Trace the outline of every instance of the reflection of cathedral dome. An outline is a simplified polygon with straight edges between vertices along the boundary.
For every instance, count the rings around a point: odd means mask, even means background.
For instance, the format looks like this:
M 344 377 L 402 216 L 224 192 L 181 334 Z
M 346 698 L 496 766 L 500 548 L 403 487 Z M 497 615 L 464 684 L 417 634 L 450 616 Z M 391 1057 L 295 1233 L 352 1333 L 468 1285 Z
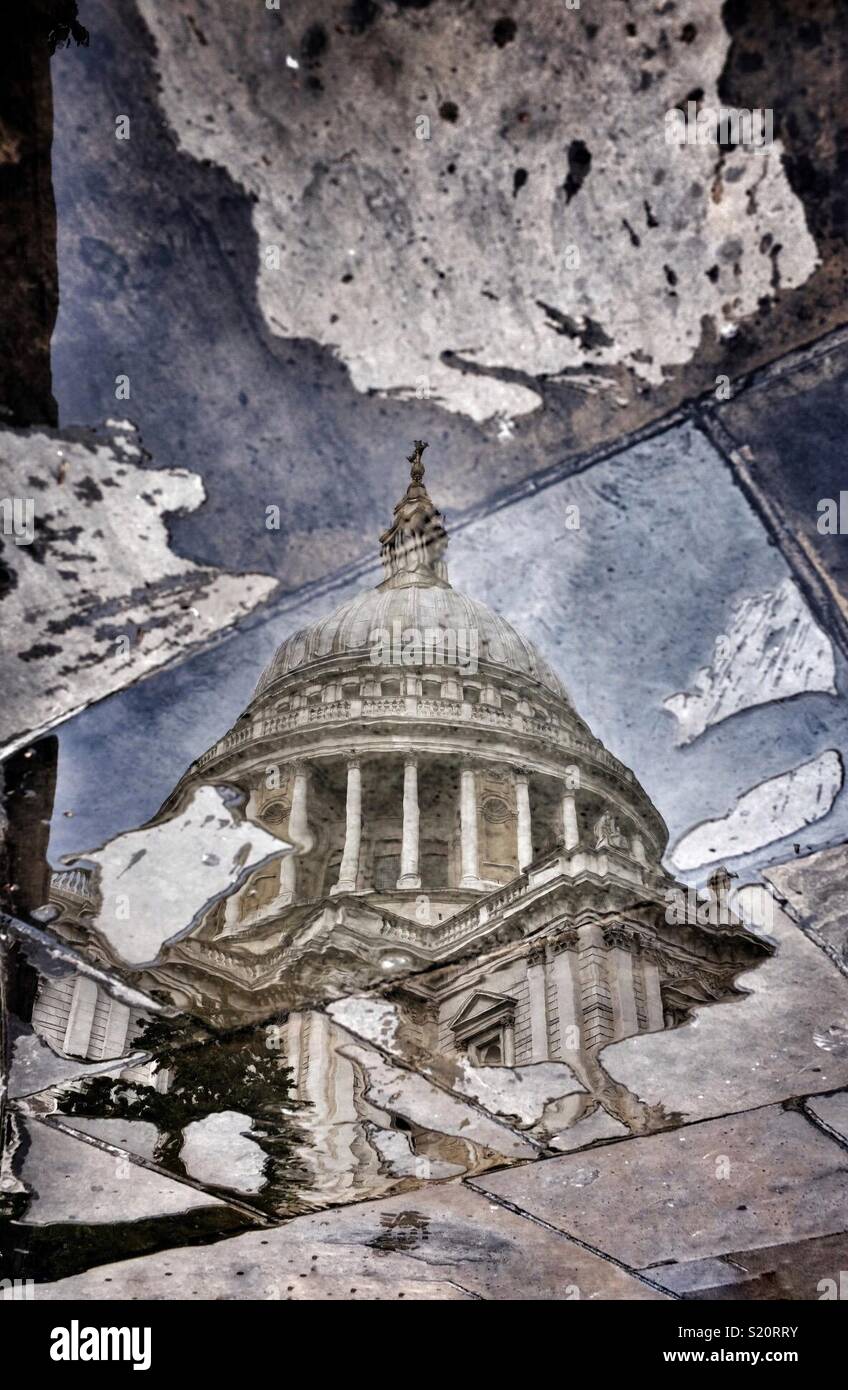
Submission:
M 591 837 L 604 816 L 616 819 L 618 840 L 635 852 L 636 862 L 657 865 L 667 842 L 664 823 L 628 768 L 607 751 L 576 712 L 560 678 L 534 645 L 487 605 L 450 587 L 445 560 L 448 539 L 442 518 L 423 484 L 422 444 L 413 455 L 410 481 L 380 542 L 385 578 L 315 623 L 286 637 L 260 679 L 248 708 L 230 732 L 196 762 L 174 797 L 199 777 L 245 783 L 253 790 L 251 808 L 262 822 L 312 851 L 299 867 L 301 886 L 295 897 L 318 901 L 329 891 L 383 891 L 388 886 L 435 888 L 464 895 L 508 881 L 549 845 Z M 357 865 L 343 858 L 348 796 L 368 801 L 382 828 L 382 839 L 357 846 Z M 420 813 L 416 846 L 410 848 L 411 820 L 404 853 L 402 826 L 385 826 L 392 801 L 399 813 L 414 778 Z M 466 834 L 464 860 L 459 826 L 448 825 L 451 796 L 457 813 L 464 794 L 468 816 L 479 820 L 474 853 Z M 265 789 L 260 771 L 270 764 L 280 769 L 281 785 Z M 431 881 L 421 872 L 426 857 Z
M 350 971 L 362 982 L 452 963 L 516 941 L 514 966 L 498 965 L 490 980 L 470 976 L 418 984 L 419 996 L 438 1000 L 439 1048 L 459 1043 L 480 1060 L 540 1060 L 557 1054 L 556 1029 L 579 1015 L 585 1049 L 685 1014 L 693 1002 L 720 996 L 733 974 L 724 936 L 706 959 L 703 935 L 684 921 L 661 964 L 669 882 L 660 864 L 667 840 L 665 823 L 631 771 L 603 746 L 575 710 L 556 673 L 531 643 L 483 603 L 454 591 L 447 578 L 445 526 L 423 483 L 423 444 L 415 444 L 410 482 L 381 541 L 383 581 L 282 643 L 235 726 L 191 766 L 162 811 L 171 815 L 202 782 L 233 783 L 247 796 L 246 814 L 295 850 L 265 865 L 193 932 L 168 946 L 156 972 L 190 1001 L 213 991 L 226 1017 L 269 1006 L 295 1007 L 320 981 L 321 995 L 350 992 Z
M 375 1019 L 417 1068 L 422 1056 L 447 1092 L 480 1067 L 515 1067 L 557 1060 L 580 1085 L 544 1109 L 535 1136 L 542 1141 L 573 1120 L 614 1121 L 613 1133 L 632 1123 L 633 1101 L 597 1064 L 597 1052 L 612 1041 L 674 1024 L 705 1003 L 731 998 L 736 976 L 769 950 L 731 912 L 729 875 L 714 874 L 706 899 L 686 903 L 661 867 L 667 828 L 634 775 L 593 736 L 544 657 L 503 618 L 451 588 L 446 574 L 446 529 L 423 484 L 422 443 L 415 444 L 410 482 L 381 541 L 383 582 L 282 643 L 240 719 L 185 774 L 157 818 L 172 864 L 186 848 L 184 814 L 191 796 L 210 783 L 236 788 L 245 799 L 243 810 L 280 848 L 246 871 L 238 854 L 232 862 L 233 887 L 207 902 L 189 928 L 169 940 L 141 980 L 179 1007 L 227 1027 L 285 1012 L 285 1054 L 299 1097 L 311 1107 L 316 1150 L 341 1152 L 385 1170 L 386 1152 L 371 1141 L 377 1103 L 349 1036 L 314 1004 L 379 990 Z M 43 1034 L 71 1055 L 111 1057 L 133 1028 L 128 1006 L 101 998 L 93 981 L 60 979 L 38 998 Z M 53 879 L 69 932 L 84 934 L 83 890 L 95 908 L 96 885 L 71 872 Z M 410 1173 L 431 1162 L 432 1131 L 408 1125 Z M 155 911 L 158 879 L 150 869 L 150 909 Z M 472 1094 L 485 1109 L 488 1083 Z M 452 1165 L 454 1150 L 435 1157 Z
M 475 632 L 478 661 L 503 676 L 512 675 L 541 686 L 564 701 L 569 698 L 557 674 L 537 649 L 508 622 L 482 603 L 446 586 L 411 583 L 405 586 L 363 592 L 308 628 L 294 633 L 282 643 L 255 689 L 257 697 L 282 677 L 331 657 L 361 655 L 368 661 L 369 650 L 373 645 L 375 632 L 439 629 L 448 632 Z
M 292 635 L 281 645 L 257 686 L 255 700 L 290 675 L 339 658 L 380 665 L 387 654 L 390 664 L 470 671 L 481 666 L 497 681 L 514 677 L 532 687 L 541 687 L 559 700 L 571 703 L 558 675 L 532 644 L 509 623 L 478 600 L 463 595 L 449 585 L 444 557 L 448 541 L 442 517 L 423 486 L 423 445 L 416 445 L 408 489 L 395 508 L 392 526 L 381 536 L 381 555 L 387 575 L 378 589 L 364 592 L 312 626 Z M 379 637 L 392 646 L 380 656 Z M 422 649 L 413 650 L 417 636 Z

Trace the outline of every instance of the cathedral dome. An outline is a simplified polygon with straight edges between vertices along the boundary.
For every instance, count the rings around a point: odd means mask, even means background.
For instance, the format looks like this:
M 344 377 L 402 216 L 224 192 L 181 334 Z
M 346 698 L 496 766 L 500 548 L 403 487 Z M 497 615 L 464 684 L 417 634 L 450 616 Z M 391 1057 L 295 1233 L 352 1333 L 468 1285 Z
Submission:
M 327 658 L 361 655 L 367 661 L 380 633 L 386 634 L 385 640 L 403 643 L 403 633 L 439 633 L 456 636 L 456 661 L 441 664 L 461 666 L 470 658 L 467 637 L 473 634 L 476 661 L 506 677 L 511 675 L 540 686 L 559 699 L 571 704 L 567 692 L 555 671 L 534 645 L 507 621 L 484 604 L 446 585 L 422 582 L 364 591 L 309 627 L 295 632 L 282 643 L 257 685 L 254 698 L 259 697 L 281 678 L 301 671 Z
M 556 672 L 534 646 L 509 623 L 483 603 L 454 590 L 449 584 L 444 556 L 448 541 L 443 519 L 424 486 L 423 442 L 416 441 L 408 488 L 395 507 L 392 525 L 381 536 L 381 556 L 385 571 L 384 581 L 375 589 L 365 591 L 314 624 L 289 636 L 281 645 L 257 685 L 253 700 L 264 704 L 268 692 L 336 659 L 348 665 L 386 664 L 409 667 L 435 664 L 467 675 L 481 667 L 494 680 L 514 678 L 523 686 L 540 690 L 571 707 L 568 695 Z
M 414 761 L 421 779 L 422 854 L 444 859 L 436 874 L 452 892 L 476 883 L 506 882 L 528 857 L 563 837 L 570 844 L 613 817 L 625 828 L 614 832 L 617 842 L 634 843 L 656 863 L 667 839 L 666 827 L 630 770 L 605 748 L 578 713 L 553 667 L 529 640 L 483 602 L 455 590 L 449 583 L 445 558 L 448 541 L 443 519 L 423 484 L 425 443 L 417 441 L 410 460 L 412 476 L 380 541 L 384 579 L 283 641 L 258 683 L 249 705 L 229 732 L 195 762 L 169 800 L 175 804 L 189 787 L 204 778 L 230 781 L 251 792 L 250 810 L 266 824 L 289 829 L 295 843 L 311 841 L 303 828 L 301 768 L 309 770 L 317 840 L 313 855 L 325 855 L 309 882 L 317 894 L 337 875 L 344 885 L 357 875 L 339 870 L 341 824 L 364 795 L 374 814 L 374 839 L 357 870 L 359 881 L 411 880 L 421 876 L 394 870 L 395 815 Z M 472 766 L 479 804 L 481 860 L 485 873 L 460 868 L 456 836 L 446 830 Z M 517 818 L 526 778 L 531 778 L 533 832 L 517 852 Z M 382 871 L 366 865 L 367 855 L 389 861 Z
M 225 896 L 212 902 L 197 928 L 171 941 L 156 966 L 156 980 L 170 985 L 182 1007 L 203 1011 L 215 999 L 215 1022 L 227 1024 L 315 1007 L 313 1000 L 347 996 L 393 977 L 405 979 L 404 1027 L 427 1029 L 428 1046 L 492 1066 L 574 1057 L 575 1043 L 562 1043 L 562 1024 L 579 1026 L 579 1048 L 590 1054 L 611 1040 L 659 1028 L 730 988 L 729 954 L 739 946 L 737 918 L 717 927 L 714 941 L 686 919 L 666 943 L 669 881 L 662 867 L 667 827 L 633 773 L 607 750 L 576 711 L 553 669 L 529 641 L 483 603 L 455 591 L 447 581 L 445 527 L 423 484 L 423 442 L 415 441 L 410 482 L 381 541 L 383 582 L 283 641 L 236 724 L 190 767 L 159 814 L 164 820 L 210 782 L 238 793 L 229 804 L 282 843 Z M 727 906 L 727 876 L 712 880 L 712 904 Z

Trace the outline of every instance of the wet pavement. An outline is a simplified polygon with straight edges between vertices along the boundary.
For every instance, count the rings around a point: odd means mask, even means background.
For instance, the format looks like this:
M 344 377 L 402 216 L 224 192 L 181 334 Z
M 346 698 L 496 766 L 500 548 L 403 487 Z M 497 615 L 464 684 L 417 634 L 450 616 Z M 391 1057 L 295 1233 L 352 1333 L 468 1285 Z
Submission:
M 738 7 L 636 5 L 626 31 L 612 2 L 589 14 L 516 3 L 511 28 L 429 7 L 355 8 L 334 27 L 311 7 L 243 17 L 236 50 L 226 7 L 90 4 L 91 46 L 54 57 L 61 306 L 53 347 L 59 427 L 0 428 L 8 490 L 35 496 L 35 541 L 4 547 L 3 853 L 0 1279 L 33 1281 L 43 1299 L 816 1300 L 839 1277 L 848 1253 L 848 855 L 844 417 L 844 237 L 817 135 L 842 30 L 783 12 L 757 43 Z M 772 150 L 666 150 L 661 114 L 698 85 L 702 100 L 770 98 L 790 29 L 818 93 L 808 127 L 785 111 Z M 474 663 L 374 659 L 374 613 L 474 639 Z M 125 159 L 116 154 L 111 112 L 132 63 L 139 97 Z M 358 126 L 372 85 L 395 116 L 384 132 Z M 604 117 L 588 124 L 582 88 L 604 93 Z M 585 254 L 577 277 L 558 252 L 572 240 Z M 580 82 L 563 92 L 558 44 Z M 414 63 L 420 96 L 396 72 Z

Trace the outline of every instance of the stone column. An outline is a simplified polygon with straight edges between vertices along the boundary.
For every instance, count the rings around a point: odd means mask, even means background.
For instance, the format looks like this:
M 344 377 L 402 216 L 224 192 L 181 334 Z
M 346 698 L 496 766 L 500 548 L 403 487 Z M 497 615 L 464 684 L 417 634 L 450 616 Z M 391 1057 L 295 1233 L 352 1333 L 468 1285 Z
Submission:
M 546 990 L 546 963 L 544 950 L 535 950 L 529 954 L 527 972 L 531 1037 L 531 1062 L 547 1061 L 549 1048 Z
M 533 859 L 532 830 L 529 794 L 529 779 L 527 774 L 522 772 L 516 775 L 515 784 L 517 811 L 517 856 L 519 872 L 523 870 Z
M 633 859 L 642 864 L 647 864 L 647 858 L 643 838 L 638 834 L 633 834 L 631 841 L 631 851 Z
M 612 946 L 607 953 L 607 975 L 613 1012 L 613 1023 L 615 1039 L 620 1039 L 631 1036 L 639 1032 L 639 1028 L 634 981 L 634 961 L 629 951 L 619 946 Z
M 101 1055 L 104 1059 L 119 1058 L 127 1049 L 127 1038 L 130 1022 L 130 1008 L 115 999 L 111 999 L 109 1005 L 109 1012 L 102 1046 Z
M 579 953 L 578 960 L 581 1013 L 581 1032 L 585 1049 L 596 1050 L 614 1038 L 614 1019 L 611 993 L 607 970 L 607 953 L 602 930 L 599 924 L 587 924 L 578 930 Z
M 647 1030 L 652 1031 L 661 1030 L 664 1026 L 664 1013 L 660 980 L 660 971 L 657 962 L 649 956 L 643 954 L 647 1018 Z
M 88 1053 L 95 1010 L 98 1002 L 98 990 L 96 982 L 85 976 L 77 975 L 75 979 L 72 998 L 62 1047 L 64 1052 L 79 1057 L 86 1057 Z
M 473 767 L 466 765 L 461 768 L 460 799 L 461 849 L 462 874 L 460 888 L 479 888 L 478 865 L 478 835 L 476 781 Z
M 289 839 L 297 849 L 305 849 L 310 839 L 308 827 L 307 810 L 308 768 L 305 763 L 296 763 L 293 770 L 294 775 L 289 823 Z
M 567 790 L 563 793 L 562 800 L 563 834 L 564 844 L 567 851 L 575 848 L 579 841 L 579 834 L 575 796 L 573 791 Z
M 575 979 L 577 968 L 577 952 L 560 949 L 554 957 L 552 969 L 556 988 L 559 1024 L 560 1058 L 566 1062 L 573 1060 L 573 1054 L 581 1049 L 582 1045 L 580 1027 L 582 1017 Z
M 405 760 L 403 795 L 403 815 L 400 875 L 397 886 L 403 889 L 416 889 L 421 887 L 421 880 L 419 876 L 419 825 L 418 774 L 417 763 L 414 757 L 410 756 Z
M 292 794 L 288 825 L 287 838 L 293 849 L 281 859 L 279 906 L 286 906 L 294 900 L 297 887 L 297 872 L 296 859 L 297 853 L 307 847 L 310 841 L 307 814 L 308 778 L 308 768 L 305 763 L 298 762 L 293 765 L 293 774 Z
M 347 774 L 346 813 L 346 828 L 344 848 L 337 884 L 331 889 L 331 893 L 352 892 L 356 890 L 360 851 L 361 833 L 361 774 L 359 762 L 352 758 L 348 763 Z

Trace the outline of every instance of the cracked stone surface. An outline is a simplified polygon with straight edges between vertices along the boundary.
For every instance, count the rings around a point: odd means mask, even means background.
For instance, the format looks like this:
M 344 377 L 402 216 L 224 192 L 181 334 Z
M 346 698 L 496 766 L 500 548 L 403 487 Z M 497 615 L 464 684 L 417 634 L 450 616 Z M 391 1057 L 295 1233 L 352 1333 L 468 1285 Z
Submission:
M 60 49 L 38 80 L 54 89 L 53 193 L 9 225 L 29 251 L 4 336 L 23 335 L 21 361 L 0 364 L 2 494 L 34 502 L 31 544 L 4 502 L 0 604 L 5 615 L 0 832 L 0 1097 L 0 1276 L 32 1278 L 42 1299 L 819 1301 L 848 1262 L 848 803 L 844 795 L 848 605 L 844 544 L 846 126 L 841 88 L 848 34 L 835 0 L 754 0 L 711 7 L 698 0 L 511 4 L 503 14 L 471 4 L 420 3 L 228 7 L 222 0 L 85 0 L 91 47 Z M 430 440 L 426 484 L 448 517 L 450 581 L 516 625 L 557 670 L 590 728 L 636 774 L 671 832 L 664 867 L 718 908 L 732 898 L 746 925 L 715 921 L 698 941 L 717 969 L 692 972 L 686 936 L 671 940 L 654 977 L 640 895 L 667 900 L 671 882 L 587 801 L 576 849 L 629 862 L 626 893 L 593 899 L 589 936 L 539 935 L 534 905 L 514 906 L 513 892 L 548 888 L 566 860 L 490 855 L 505 911 L 503 936 L 475 939 L 462 963 L 480 996 L 447 993 L 445 1020 L 429 1012 L 445 981 L 403 951 L 385 954 L 390 907 L 359 958 L 360 886 L 284 937 L 270 868 L 331 822 L 330 795 L 310 789 L 310 836 L 286 838 L 260 783 L 247 801 L 224 776 L 165 802 L 193 759 L 241 747 L 238 720 L 280 642 L 379 579 L 377 556 L 411 438 Z M 687 102 L 772 110 L 776 141 L 765 151 L 665 144 L 665 112 Z M 237 896 L 251 873 L 258 917 L 235 948 L 245 991 L 198 1004 L 197 977 L 227 978 L 227 953 L 247 920 Z M 322 747 L 324 713 L 351 697 L 316 680 L 305 697 L 308 754 Z M 48 169 L 51 131 L 23 131 L 25 161 L 3 146 L 18 202 L 23 172 Z M 208 914 L 208 956 L 151 973 Z M 454 694 L 456 727 L 499 705 L 475 684 Z M 391 771 L 367 790 L 366 818 L 403 805 Z M 402 845 L 385 833 L 380 892 L 390 893 Z M 442 1041 L 471 1000 L 477 1036 Z M 616 1024 L 586 1046 L 586 1011 Z M 405 757 L 405 738 L 387 731 L 380 757 Z M 474 751 L 494 759 L 495 720 Z M 343 756 L 357 751 L 360 728 L 348 720 Z M 758 965 L 732 974 L 741 941 Z M 550 833 L 570 835 L 564 802 Z M 389 685 L 381 717 L 405 696 Z M 558 969 L 580 947 L 579 973 Z
M 6 745 L 25 734 L 47 726 L 166 663 L 252 610 L 274 587 L 273 579 L 260 575 L 227 575 L 189 563 L 170 551 L 164 513 L 201 506 L 204 495 L 201 480 L 182 469 L 142 469 L 141 450 L 132 428 L 115 421 L 107 432 L 0 431 L 0 453 L 6 489 L 33 508 L 29 541 L 25 526 L 18 526 L 19 541 L 4 539 L 3 631 L 4 691 L 0 738 Z
M 284 39 L 301 53 L 303 69 L 282 68 L 270 42 L 268 13 L 255 9 L 234 34 L 225 4 L 205 5 L 201 39 L 189 5 L 163 9 L 142 0 L 141 10 L 155 38 L 164 110 L 182 145 L 195 159 L 219 162 L 256 199 L 253 214 L 259 247 L 258 299 L 271 332 L 333 346 L 359 389 L 414 395 L 419 382 L 446 408 L 478 418 L 519 415 L 539 405 L 531 387 L 502 379 L 512 369 L 527 377 L 564 373 L 622 365 L 647 382 L 662 383 L 665 369 L 691 360 L 709 321 L 714 334 L 731 334 L 781 285 L 796 287 L 810 276 L 818 261 L 802 207 L 783 173 L 780 144 L 757 156 L 737 148 L 720 161 L 710 145 L 670 148 L 665 139 L 665 112 L 696 85 L 713 106 L 730 41 L 719 16 L 692 2 L 677 5 L 673 35 L 666 17 L 646 2 L 633 7 L 639 36 L 610 53 L 574 12 L 543 10 L 524 0 L 513 6 L 514 38 L 507 46 L 491 42 L 491 18 L 473 9 L 373 13 L 369 63 L 357 61 L 363 39 L 332 24 L 330 11 L 303 4 L 286 9 Z M 583 82 L 588 72 L 604 93 L 603 121 L 587 121 Z M 698 43 L 681 46 L 680 27 L 698 18 Z M 228 108 L 225 122 L 208 108 L 214 90 Z M 499 128 L 504 144 L 501 160 L 492 159 L 492 132 Z M 445 354 L 472 365 L 467 375 L 445 364 Z M 382 118 L 375 122 L 370 98 L 379 90 Z M 571 133 L 567 162 L 563 155 L 562 128 Z M 346 149 L 339 149 L 338 124 L 345 127 Z M 518 86 L 505 104 L 503 84 Z

